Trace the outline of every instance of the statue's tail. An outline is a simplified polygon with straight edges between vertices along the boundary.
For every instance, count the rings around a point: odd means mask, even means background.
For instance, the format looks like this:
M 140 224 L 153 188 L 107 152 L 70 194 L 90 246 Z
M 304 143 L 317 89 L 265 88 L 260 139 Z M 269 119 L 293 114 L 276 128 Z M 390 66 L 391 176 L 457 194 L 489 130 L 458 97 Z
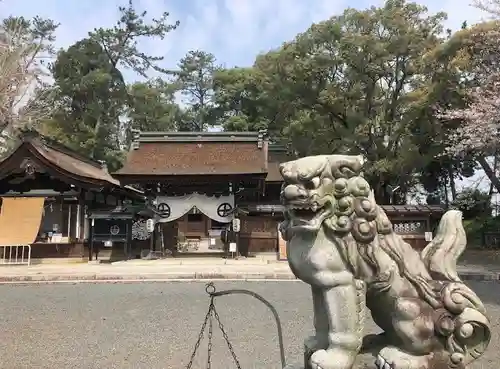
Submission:
M 443 216 L 439 224 L 435 238 L 429 243 L 421 253 L 421 257 L 426 267 L 430 274 L 434 279 L 461 282 L 456 269 L 458 259 L 464 250 L 466 245 L 466 234 L 462 222 L 462 213 L 457 210 L 449 210 Z

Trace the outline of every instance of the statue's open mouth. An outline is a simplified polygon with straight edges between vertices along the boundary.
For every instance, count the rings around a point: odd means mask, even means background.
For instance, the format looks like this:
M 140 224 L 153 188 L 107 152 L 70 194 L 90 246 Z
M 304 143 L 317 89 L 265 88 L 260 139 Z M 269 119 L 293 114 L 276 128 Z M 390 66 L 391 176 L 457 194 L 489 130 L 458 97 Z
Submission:
M 292 213 L 295 218 L 300 218 L 306 220 L 311 220 L 313 219 L 324 210 L 316 204 L 313 205 L 308 206 L 302 205 L 291 205 L 288 210 Z
M 316 202 L 308 203 L 294 203 L 288 203 L 286 207 L 289 217 L 292 222 L 291 226 L 301 228 L 312 230 L 318 230 L 323 220 L 327 217 L 329 212 L 325 206 L 320 204 Z

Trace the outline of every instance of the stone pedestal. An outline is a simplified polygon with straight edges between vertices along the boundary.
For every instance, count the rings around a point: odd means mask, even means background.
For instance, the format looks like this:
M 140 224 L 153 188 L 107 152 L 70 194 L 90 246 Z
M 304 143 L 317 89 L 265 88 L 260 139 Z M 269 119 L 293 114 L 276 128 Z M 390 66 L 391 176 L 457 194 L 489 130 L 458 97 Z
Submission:
M 376 359 L 372 353 L 367 352 L 358 354 L 356 362 L 353 369 L 376 369 L 375 361 Z M 284 369 L 312 369 L 309 365 L 309 359 L 312 353 L 312 351 L 308 344 L 307 339 L 304 345 L 304 364 L 288 364 Z

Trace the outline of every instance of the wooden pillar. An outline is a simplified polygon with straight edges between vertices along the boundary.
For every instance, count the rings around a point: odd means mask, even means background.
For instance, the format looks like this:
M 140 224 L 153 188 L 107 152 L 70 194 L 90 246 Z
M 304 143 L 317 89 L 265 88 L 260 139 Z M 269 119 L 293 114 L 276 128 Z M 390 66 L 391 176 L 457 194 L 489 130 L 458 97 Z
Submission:
M 129 219 L 127 222 L 127 234 L 126 249 L 127 260 L 132 258 L 132 227 L 133 219 Z
M 150 236 L 150 252 L 152 253 L 156 252 L 156 246 L 159 227 L 159 224 L 161 223 L 155 222 L 154 229 Z
M 67 227 L 67 231 L 68 241 L 71 242 L 71 235 L 72 223 L 71 225 L 72 217 L 72 205 L 70 204 L 68 204 L 68 216 L 67 221 L 68 223 Z M 62 234 L 62 229 L 61 232 Z
M 84 256 L 85 247 L 84 242 L 85 244 L 85 226 L 87 221 L 85 211 L 85 201 L 86 191 L 82 189 L 80 193 L 78 198 L 78 202 L 76 210 L 75 233 L 75 239 L 76 243 L 78 243 L 81 248 L 81 256 Z M 88 246 L 90 250 L 90 243 Z
M 74 232 L 75 230 L 75 238 L 76 242 L 81 242 L 81 225 L 82 221 L 81 216 L 81 209 L 80 200 L 76 206 L 76 212 L 75 227 Z
M 85 222 L 87 221 L 85 209 L 87 191 L 86 190 L 82 190 L 82 191 L 79 198 L 79 206 L 78 204 L 79 212 L 79 217 L 78 215 L 79 220 L 78 224 L 79 230 L 78 232 L 79 236 L 78 238 L 80 242 L 84 242 L 85 236 Z
M 89 261 L 92 261 L 93 259 L 94 244 L 93 240 L 94 226 L 94 219 L 91 219 L 90 229 L 89 236 Z

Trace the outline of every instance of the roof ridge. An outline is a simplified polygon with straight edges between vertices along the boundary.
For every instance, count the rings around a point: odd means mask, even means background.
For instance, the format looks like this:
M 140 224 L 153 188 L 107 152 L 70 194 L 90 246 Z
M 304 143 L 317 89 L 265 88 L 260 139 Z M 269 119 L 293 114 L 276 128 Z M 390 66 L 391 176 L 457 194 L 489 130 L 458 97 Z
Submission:
M 26 141 L 23 137 L 23 142 L 30 141 L 34 143 L 38 143 L 42 146 L 47 146 L 52 149 L 71 157 L 85 163 L 93 166 L 97 169 L 105 171 L 102 164 L 98 161 L 88 157 L 58 142 L 54 139 L 43 135 L 38 133 L 38 137 L 31 137 Z
M 251 131 L 219 131 L 215 132 L 201 131 L 143 131 L 135 130 L 133 133 L 133 141 L 137 143 L 146 142 L 197 142 L 201 141 L 208 142 L 239 142 L 243 141 L 252 142 L 257 142 L 264 139 L 267 139 L 267 130 Z

